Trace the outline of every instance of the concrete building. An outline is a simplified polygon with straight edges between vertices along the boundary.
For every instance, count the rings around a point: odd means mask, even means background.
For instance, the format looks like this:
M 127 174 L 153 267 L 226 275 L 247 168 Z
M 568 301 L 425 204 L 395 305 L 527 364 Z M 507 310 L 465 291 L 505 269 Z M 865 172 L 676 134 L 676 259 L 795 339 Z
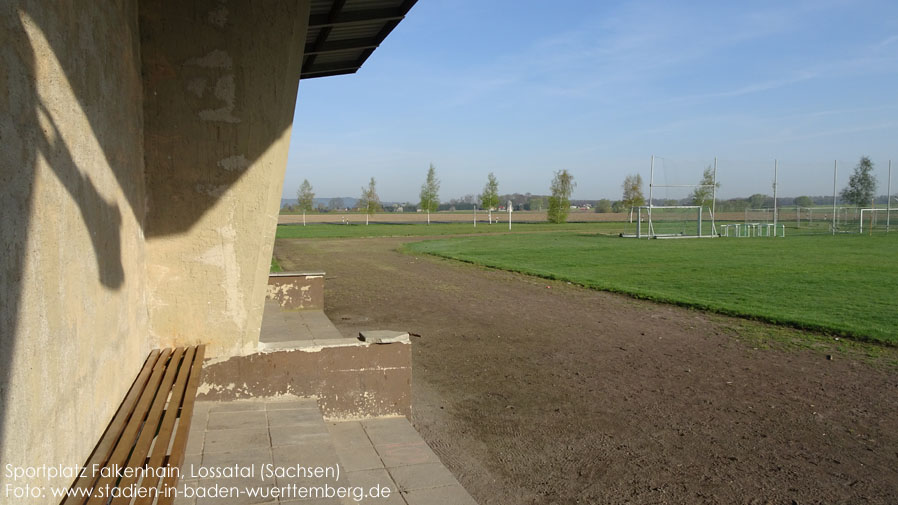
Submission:
M 85 461 L 152 348 L 205 343 L 211 359 L 256 353 L 299 79 L 355 72 L 411 8 L 416 0 L 125 0 L 90 2 L 8 0 L 0 3 L 0 298 L 0 459 L 6 466 L 79 465 Z M 54 498 L 30 498 L 20 503 L 55 503 Z M 45 482 L 65 487 L 72 479 L 59 477 Z M 0 470 L 0 488 L 11 480 Z

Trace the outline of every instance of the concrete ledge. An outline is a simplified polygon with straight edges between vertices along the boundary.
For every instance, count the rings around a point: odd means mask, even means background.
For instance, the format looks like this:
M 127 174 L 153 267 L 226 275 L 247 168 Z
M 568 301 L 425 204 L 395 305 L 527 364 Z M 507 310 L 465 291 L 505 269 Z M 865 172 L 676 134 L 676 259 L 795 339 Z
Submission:
M 411 416 L 411 344 L 406 333 L 404 338 L 398 337 L 383 343 L 364 342 L 352 339 L 330 339 L 307 342 L 304 347 L 288 350 L 276 350 L 218 360 L 208 360 L 203 366 L 203 380 L 197 395 L 197 400 L 226 401 L 250 398 L 268 398 L 288 396 L 303 397 L 316 397 L 326 419 L 354 419 L 385 416 Z
M 266 298 L 277 301 L 282 308 L 291 310 L 324 309 L 324 272 L 278 272 L 269 275 Z

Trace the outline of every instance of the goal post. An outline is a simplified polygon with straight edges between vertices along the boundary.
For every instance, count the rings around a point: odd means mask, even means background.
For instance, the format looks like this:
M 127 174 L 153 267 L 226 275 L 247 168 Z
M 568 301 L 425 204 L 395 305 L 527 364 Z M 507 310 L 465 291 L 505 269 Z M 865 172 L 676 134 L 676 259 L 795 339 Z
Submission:
M 647 216 L 647 233 L 643 233 L 641 219 L 637 219 L 637 238 L 675 237 L 717 237 L 715 218 L 718 162 L 715 156 L 713 163 L 712 179 L 710 184 L 686 184 L 668 183 L 665 166 L 665 183 L 657 184 L 655 180 L 656 165 L 656 156 L 652 155 L 651 159 L 649 183 L 649 204 L 638 208 L 639 218 L 644 211 Z M 655 205 L 655 188 L 692 191 L 698 194 L 698 190 L 709 191 L 710 200 L 709 205 L 682 205 L 683 201 L 672 200 L 676 205 Z M 694 233 L 688 231 L 687 226 L 678 226 L 679 230 L 668 230 L 664 219 L 660 219 L 659 211 L 667 218 L 673 216 L 673 221 L 686 222 L 694 220 Z M 708 208 L 711 226 L 709 235 L 702 232 L 702 215 L 704 207 Z M 712 170 L 710 164 L 707 170 Z M 663 161 L 665 158 L 657 158 Z M 668 197 L 667 201 L 672 202 Z
M 636 207 L 636 238 L 669 238 L 706 237 L 713 236 L 713 231 L 711 235 L 703 233 L 703 213 L 706 207 L 702 206 L 695 206 L 666 205 L 662 206 L 642 206 Z
M 858 229 L 859 233 L 864 233 L 864 227 L 865 213 L 869 222 L 868 231 L 872 231 L 876 228 L 878 216 L 877 213 L 886 213 L 884 217 L 885 217 L 886 226 L 885 231 L 889 231 L 891 213 L 898 212 L 898 208 L 889 208 L 862 208 L 859 212 L 859 225 Z

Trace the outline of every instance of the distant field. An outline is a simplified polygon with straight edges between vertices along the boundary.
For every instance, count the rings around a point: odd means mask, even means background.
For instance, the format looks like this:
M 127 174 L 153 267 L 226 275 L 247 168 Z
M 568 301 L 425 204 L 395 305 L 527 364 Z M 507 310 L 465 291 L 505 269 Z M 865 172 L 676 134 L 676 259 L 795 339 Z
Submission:
M 567 232 L 563 233 L 468 237 L 434 240 L 407 244 L 408 250 L 544 277 L 571 281 L 589 287 L 628 294 L 639 297 L 849 336 L 898 345 L 898 234 L 866 236 L 853 235 L 739 239 L 641 240 Z
M 615 234 L 620 233 L 624 230 L 624 223 L 572 223 L 560 224 L 538 223 L 512 223 L 512 233 L 508 231 L 507 222 L 503 224 L 492 224 L 480 223 L 475 227 L 470 223 L 436 223 L 429 225 L 420 223 L 410 224 L 392 223 L 373 223 L 369 225 L 353 223 L 348 225 L 340 224 L 319 223 L 306 225 L 278 225 L 276 234 L 276 238 L 340 238 L 375 237 L 434 236 L 476 234 L 502 234 L 532 232 L 553 232 L 572 231 Z

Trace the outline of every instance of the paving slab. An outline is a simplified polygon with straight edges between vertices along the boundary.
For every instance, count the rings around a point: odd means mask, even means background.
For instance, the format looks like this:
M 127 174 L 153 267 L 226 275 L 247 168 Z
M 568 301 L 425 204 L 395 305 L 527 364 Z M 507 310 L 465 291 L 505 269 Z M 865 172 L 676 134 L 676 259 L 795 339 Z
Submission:
M 270 427 L 282 427 L 312 424 L 320 425 L 321 428 L 324 428 L 319 410 L 305 409 L 284 409 L 282 410 L 270 410 L 267 412 L 268 422 Z
M 403 466 L 389 468 L 389 473 L 401 491 L 405 492 L 422 489 L 432 488 L 455 485 L 458 483 L 453 474 L 440 463 L 426 463 L 422 464 Z
M 373 483 L 390 483 L 390 489 L 396 492 L 387 503 L 403 503 L 419 505 L 451 505 L 455 503 L 469 505 L 476 503 L 458 482 L 404 417 L 392 417 L 328 423 L 328 428 L 338 455 L 353 485 L 369 486 Z M 362 454 L 370 455 L 370 459 L 358 455 Z M 359 468 L 368 465 L 375 468 Z M 371 503 L 383 503 L 373 499 Z
M 373 445 L 398 444 L 420 440 L 419 435 L 407 420 L 403 417 L 394 417 L 392 418 L 379 418 L 364 420 L 361 423 L 369 437 Z
M 383 418 L 325 423 L 314 399 L 267 400 L 198 403 L 196 411 L 207 419 L 191 423 L 188 454 L 182 466 L 183 481 L 179 483 L 179 488 L 204 489 L 233 487 L 239 490 L 256 489 L 259 495 L 253 496 L 244 492 L 237 496 L 219 497 L 210 496 L 178 497 L 177 505 L 323 505 L 368 503 L 382 505 L 470 505 L 475 503 L 405 418 Z M 320 489 L 328 487 L 361 491 L 367 496 L 360 502 L 352 498 L 300 498 L 300 490 Z M 201 468 L 255 468 L 251 476 L 242 471 L 212 479 L 196 472 L 187 473 L 190 465 Z M 262 467 L 278 469 L 277 475 L 262 477 Z M 372 492 L 390 489 L 390 497 L 372 497 Z M 316 477 L 317 468 L 331 473 Z
M 250 410 L 246 411 L 226 412 L 210 412 L 206 430 L 210 431 L 226 429 L 232 429 L 251 428 L 257 426 L 261 426 L 265 424 L 267 414 L 265 410 Z
M 313 443 L 317 440 L 326 440 L 329 442 L 330 438 L 326 429 L 322 424 L 310 422 L 301 424 L 289 426 L 273 427 L 269 427 L 271 447 L 275 447 L 301 445 L 307 443 Z
M 391 478 L 386 469 L 381 468 L 377 469 L 365 470 L 347 473 L 348 482 L 353 486 L 361 487 L 367 493 L 372 494 L 372 490 L 380 495 L 376 498 L 370 498 L 367 502 L 388 505 L 405 505 L 405 502 L 400 493 L 395 483 Z M 389 490 L 388 495 L 385 490 Z
M 242 401 L 212 402 L 196 402 L 209 405 L 207 407 L 209 414 L 217 412 L 233 412 L 259 410 L 265 410 L 265 403 L 256 401 L 248 401 L 244 400 Z
M 267 428 L 263 423 L 262 427 L 256 428 L 225 430 L 205 431 L 205 442 L 203 446 L 203 454 L 217 452 L 232 452 L 269 447 L 270 443 L 269 433 Z
M 253 466 L 259 467 L 260 465 L 273 462 L 271 448 L 269 447 L 262 447 L 252 449 L 213 453 L 206 453 L 202 455 L 201 464 L 204 468 L 215 467 L 231 467 L 236 466 L 243 468 Z
M 188 435 L 188 438 L 185 450 L 185 455 L 201 455 L 204 448 L 205 430 L 191 430 Z
M 306 409 L 318 412 L 318 405 L 316 399 L 300 399 L 296 400 L 283 400 L 269 401 L 265 402 L 266 410 L 285 410 Z

